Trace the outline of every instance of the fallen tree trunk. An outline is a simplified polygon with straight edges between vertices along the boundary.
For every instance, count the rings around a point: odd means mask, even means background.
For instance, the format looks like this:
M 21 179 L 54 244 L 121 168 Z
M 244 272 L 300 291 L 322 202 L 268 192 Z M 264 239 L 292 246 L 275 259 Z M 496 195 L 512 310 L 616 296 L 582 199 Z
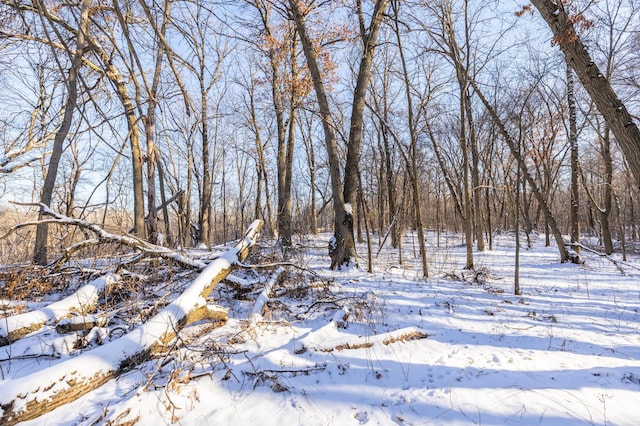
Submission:
M 79 356 L 21 378 L 0 385 L 0 425 L 10 425 L 36 418 L 54 409 L 70 402 L 95 389 L 146 360 L 154 353 L 164 350 L 182 328 L 191 322 L 205 318 L 224 319 L 226 314 L 208 305 L 206 299 L 217 284 L 229 274 L 232 269 L 247 257 L 259 234 L 263 221 L 257 220 L 252 223 L 242 239 L 232 248 L 209 264 L 181 295 L 159 313 L 131 332 L 118 339 L 86 352 Z
M 42 328 L 47 322 L 56 322 L 71 316 L 74 313 L 85 314 L 95 310 L 100 295 L 106 287 L 114 284 L 118 279 L 117 275 L 108 274 L 94 280 L 83 286 L 71 295 L 62 300 L 48 305 L 40 309 L 9 317 L 0 320 L 0 346 L 4 346 L 29 334 Z

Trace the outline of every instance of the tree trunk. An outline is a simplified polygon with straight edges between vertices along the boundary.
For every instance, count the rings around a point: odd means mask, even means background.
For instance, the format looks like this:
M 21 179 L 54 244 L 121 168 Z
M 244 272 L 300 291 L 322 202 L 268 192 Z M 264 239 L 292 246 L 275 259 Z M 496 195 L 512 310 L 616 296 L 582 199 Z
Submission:
M 62 122 L 54 138 L 53 148 L 41 193 L 40 203 L 50 207 L 59 165 L 62 155 L 64 142 L 68 135 L 77 104 L 78 94 L 78 80 L 85 48 L 89 22 L 89 16 L 91 1 L 83 0 L 81 4 L 81 15 L 76 40 L 76 48 L 69 71 L 67 81 L 67 95 Z M 47 263 L 48 226 L 45 222 L 37 226 L 33 258 L 34 263 L 43 265 Z M 44 10 L 45 5 L 38 1 L 39 6 Z M 42 210 L 38 216 L 42 220 Z
M 467 91 L 465 98 L 465 105 L 467 121 L 467 125 L 469 130 L 469 147 L 471 155 L 471 162 L 470 167 L 472 188 L 471 190 L 473 205 L 474 223 L 474 227 L 477 251 L 485 251 L 485 241 L 483 233 L 483 227 L 484 223 L 481 204 L 481 196 L 482 192 L 480 186 L 479 163 L 480 162 L 478 148 L 478 144 L 473 116 L 473 112 L 471 106 L 471 97 Z
M 291 37 L 291 75 L 282 77 L 280 68 L 283 60 L 282 50 L 288 50 L 287 41 L 278 38 L 272 30 L 271 15 L 271 5 L 258 1 L 249 2 L 259 13 L 265 35 L 266 35 L 264 44 L 270 67 L 271 98 L 275 116 L 277 136 L 277 201 L 276 224 L 279 244 L 286 247 L 291 245 L 292 228 L 291 197 L 291 181 L 296 124 L 297 94 L 298 75 L 296 58 L 297 52 L 297 41 L 295 33 Z M 283 89 L 287 84 L 287 78 L 290 85 L 290 116 L 287 128 L 284 111 L 285 106 Z
M 571 170 L 571 202 L 570 211 L 571 233 L 571 241 L 574 245 L 574 249 L 576 253 L 580 254 L 580 233 L 579 210 L 579 192 L 578 179 L 579 175 L 578 164 L 577 116 L 576 115 L 576 103 L 574 91 L 574 77 L 570 66 L 567 64 L 566 74 L 567 76 L 567 100 L 569 111 L 569 135 Z
M 363 126 L 366 95 L 371 77 L 371 67 L 374 57 L 377 40 L 383 17 L 390 0 L 376 0 L 368 30 L 361 35 L 365 47 L 360 61 L 353 98 L 345 169 L 344 176 L 344 198 L 346 202 L 355 206 L 358 184 L 358 174 L 363 136 Z
M 391 150 L 388 133 L 386 130 L 386 118 L 385 123 L 382 128 L 382 136 L 384 148 L 383 154 L 384 156 L 384 164 L 387 193 L 389 216 L 389 222 L 391 227 L 392 247 L 397 248 L 399 244 L 400 234 L 396 218 L 397 212 L 396 213 L 397 207 L 394 172 L 392 162 Z
M 182 226 L 182 232 L 181 247 L 185 248 L 190 246 L 192 244 L 191 231 L 191 218 L 192 214 L 191 207 L 191 193 L 193 185 L 194 165 L 194 159 L 193 144 L 187 148 L 187 167 L 186 188 L 180 200 L 180 206 L 179 210 L 182 220 L 181 222 Z
M 459 142 L 462 153 L 463 161 L 463 193 L 464 211 L 463 220 L 466 249 L 466 258 L 465 269 L 474 269 L 473 250 L 473 213 L 471 201 L 470 174 L 469 149 L 468 149 L 465 118 L 465 109 L 464 104 L 466 101 L 466 88 L 467 84 L 464 80 L 463 76 L 464 72 L 458 72 L 459 79 L 460 107 L 460 127 Z
M 278 185 L 277 198 L 278 202 L 277 209 L 277 219 L 278 239 L 283 246 L 291 246 L 291 215 L 290 190 L 288 195 L 286 187 L 290 187 L 287 182 L 287 172 L 288 168 L 287 161 L 287 129 L 284 117 L 284 107 L 280 99 L 281 95 L 278 90 L 278 86 L 282 84 L 280 80 L 278 66 L 278 60 L 274 51 L 271 48 L 269 53 L 272 71 L 272 95 L 277 127 L 277 179 Z M 296 111 L 292 106 L 291 111 Z M 290 126 L 289 131 L 293 130 Z
M 147 215 L 146 220 L 148 241 L 156 245 L 158 241 L 158 231 L 156 205 L 156 179 L 155 175 L 157 159 L 157 150 L 155 139 L 157 96 L 165 51 L 163 44 L 158 41 L 155 62 L 155 66 L 152 83 L 148 95 L 148 104 L 147 115 L 144 121 L 147 150 L 146 162 L 147 166 Z M 165 35 L 168 22 L 171 3 L 170 1 L 164 1 L 162 24 L 160 30 L 159 37 Z M 150 15 L 149 19 L 153 19 Z
M 520 196 L 520 185 L 519 183 L 521 175 L 521 163 L 518 161 L 516 180 L 515 206 L 514 210 L 515 216 L 515 247 L 514 274 L 514 295 L 521 295 L 520 280 L 520 224 L 519 220 L 520 216 L 519 212 Z M 520 143 L 518 143 L 518 151 L 520 151 Z
M 384 72 L 381 77 L 382 81 L 382 87 L 381 91 L 372 91 L 373 96 L 371 109 L 378 119 L 377 134 L 378 150 L 380 154 L 379 183 L 379 228 L 381 234 L 388 224 L 389 228 L 386 232 L 391 234 L 391 247 L 396 248 L 398 247 L 400 235 L 398 226 L 397 211 L 396 176 L 395 178 L 392 150 L 390 141 L 389 116 L 389 107 L 388 103 L 389 93 L 389 72 Z
M 311 139 L 309 141 L 310 145 L 307 150 L 307 154 L 309 167 L 310 179 L 310 204 L 311 226 L 311 231 L 313 235 L 318 235 L 318 226 L 316 204 L 316 172 L 315 155 Z
M 613 207 L 613 195 L 612 191 L 613 179 L 613 166 L 610 148 L 611 141 L 609 128 L 605 125 L 603 134 L 599 135 L 600 141 L 600 149 L 604 167 L 604 181 L 602 196 L 602 204 L 598 203 L 596 196 L 589 188 L 587 183 L 586 176 L 582 173 L 582 181 L 588 197 L 590 204 L 597 212 L 598 220 L 600 224 L 600 229 L 599 229 L 606 254 L 611 255 L 614 251 L 610 223 L 610 218 Z
M 362 213 L 358 216 L 360 217 L 364 223 L 366 236 L 367 250 L 367 269 L 368 273 L 373 273 L 373 269 L 372 262 L 373 262 L 372 251 L 371 239 L 369 225 L 369 219 L 368 210 L 366 202 L 363 191 L 362 179 L 360 177 L 359 182 L 359 189 L 358 191 L 360 208 Z M 362 176 L 359 172 L 357 176 Z
M 266 170 L 266 162 L 264 156 L 264 150 L 255 104 L 255 99 L 254 80 L 252 74 L 251 79 L 248 87 L 250 123 L 251 128 L 254 133 L 255 139 L 256 157 L 255 161 L 257 182 L 255 203 L 254 208 L 254 217 L 259 218 L 263 217 L 262 210 L 262 197 L 263 185 L 265 180 Z
M 298 73 L 295 58 L 297 49 L 295 39 L 292 43 L 292 84 L 290 96 L 290 107 L 288 129 L 288 134 L 286 142 L 286 146 L 282 146 L 283 152 L 279 152 L 281 148 L 279 144 L 278 153 L 279 194 L 278 225 L 281 243 L 285 246 L 292 246 L 292 205 L 291 198 L 293 166 L 293 158 L 295 143 L 295 134 L 297 126 L 297 105 L 298 99 L 297 86 Z M 282 159 L 283 163 L 279 164 Z
M 329 254 L 331 258 L 331 269 L 350 264 L 356 253 L 353 229 L 353 208 L 355 207 L 358 184 L 358 167 L 361 151 L 364 109 L 367 89 L 371 76 L 371 68 L 378 36 L 384 12 L 390 0 L 376 0 L 368 32 L 361 34 L 364 45 L 364 49 L 360 63 L 353 98 L 351 120 L 346 163 L 344 173 L 344 187 L 341 189 L 340 167 L 335 134 L 325 87 L 315 49 L 307 30 L 303 14 L 300 9 L 299 0 L 289 0 L 293 20 L 300 37 L 312 80 L 322 119 L 329 164 L 334 204 L 334 237 L 329 246 Z M 365 25 L 361 21 L 361 29 Z
M 422 273 L 425 278 L 429 276 L 424 233 L 422 218 L 417 160 L 417 139 L 411 94 L 411 88 L 407 66 L 399 26 L 399 3 L 395 1 L 392 4 L 394 12 L 394 30 L 402 68 L 407 106 L 408 122 L 411 144 L 410 150 L 411 160 L 410 164 L 413 194 L 413 199 L 416 229 L 419 243 L 419 247 L 422 265 Z
M 562 2 L 555 0 L 531 0 L 554 34 L 553 42 L 558 45 L 565 56 L 567 62 L 575 71 L 581 82 L 614 134 L 623 152 L 636 181 L 636 187 L 640 187 L 640 131 L 625 106 L 618 98 L 606 76 L 602 74 L 579 37 L 573 24 L 573 19 L 567 13 Z
M 459 88 L 459 101 L 460 127 L 458 139 L 463 161 L 462 166 L 463 186 L 461 200 L 463 204 L 463 210 L 461 210 L 461 214 L 463 221 L 466 249 L 466 258 L 465 269 L 474 269 L 473 252 L 473 210 L 471 198 L 470 176 L 469 146 L 467 139 L 466 113 L 467 109 L 465 105 L 468 98 L 468 77 L 465 70 L 469 68 L 469 64 L 468 51 L 463 59 L 463 57 L 454 32 L 454 26 L 451 15 L 451 10 L 441 16 L 444 36 L 449 50 L 447 53 L 453 63 Z M 467 2 L 465 2 L 465 34 L 468 41 L 467 8 Z
M 199 243 L 211 248 L 212 220 L 212 213 L 211 209 L 212 199 L 212 185 L 213 187 L 210 155 L 208 115 L 208 108 L 207 91 L 204 79 L 204 62 L 200 66 L 200 72 L 199 76 L 200 84 L 200 95 L 201 121 L 200 125 L 202 145 L 202 181 L 201 196 L 198 217 L 198 223 Z
M 636 221 L 635 204 L 635 200 L 633 194 L 633 189 L 630 184 L 627 188 L 627 200 L 626 204 L 628 205 L 629 213 L 629 223 L 631 227 L 631 237 L 633 242 L 636 242 L 638 239 L 638 222 Z
M 173 238 L 171 234 L 171 230 L 170 219 L 168 211 L 168 205 L 169 203 L 166 198 L 165 185 L 165 178 L 161 160 L 158 155 L 156 158 L 156 165 L 158 172 L 159 185 L 161 200 L 161 208 L 163 212 L 163 219 L 165 227 L 165 240 L 168 247 L 173 247 Z M 171 200 L 175 200 L 177 197 L 173 196 Z
M 485 245 L 483 234 L 483 229 L 482 213 L 480 205 L 480 193 L 479 164 L 478 145 L 477 141 L 470 94 L 468 84 L 465 80 L 463 73 L 464 91 L 461 95 L 464 99 L 464 108 L 467 121 L 468 137 L 468 144 L 466 149 L 471 153 L 471 161 L 469 164 L 469 170 L 471 177 L 471 187 L 468 191 L 473 203 L 471 212 L 473 215 L 471 225 L 473 229 L 478 251 L 484 251 Z M 469 1 L 465 0 L 464 5 L 465 39 L 465 69 L 470 69 L 472 59 L 469 14 Z M 473 260 L 471 257 L 471 262 L 473 265 Z M 472 253 L 472 247 L 470 251 Z
M 289 0 L 293 19 L 297 29 L 312 79 L 322 121 L 329 165 L 329 171 L 333 196 L 334 218 L 334 235 L 329 244 L 329 254 L 331 258 L 331 265 L 332 269 L 348 264 L 355 255 L 355 244 L 353 234 L 353 220 L 351 206 L 346 207 L 340 174 L 340 167 L 336 137 L 328 99 L 315 49 L 310 37 L 307 32 L 305 21 L 298 4 L 298 0 Z
M 609 255 L 613 253 L 614 251 L 610 227 L 610 216 L 613 209 L 613 163 L 611 153 L 611 147 L 610 132 L 607 125 L 604 130 L 604 134 L 601 147 L 603 160 L 605 169 L 604 174 L 605 183 L 604 188 L 603 202 L 604 206 L 598 209 L 600 212 L 600 217 L 603 236 L 603 240 L 605 247 L 605 253 Z

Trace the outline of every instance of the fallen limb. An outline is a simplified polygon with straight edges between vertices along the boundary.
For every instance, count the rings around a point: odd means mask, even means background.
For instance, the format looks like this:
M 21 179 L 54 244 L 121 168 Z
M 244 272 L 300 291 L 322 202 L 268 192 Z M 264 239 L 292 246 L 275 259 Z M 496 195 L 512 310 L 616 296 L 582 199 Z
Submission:
M 611 262 L 622 274 L 625 274 L 626 272 L 623 267 L 623 265 L 628 267 L 637 268 L 632 265 L 622 262 L 621 262 L 606 254 L 593 249 L 582 244 L 574 243 L 570 243 L 571 247 L 578 247 L 586 251 L 590 252 L 599 256 L 605 258 Z
M 250 313 L 250 319 L 252 323 L 262 320 L 262 316 L 265 304 L 269 301 L 269 297 L 274 287 L 280 276 L 284 270 L 283 268 L 278 268 L 275 272 L 272 278 L 265 286 L 263 290 L 258 297 Z
M 408 327 L 376 335 L 360 337 L 360 336 L 347 335 L 343 333 L 332 333 L 328 335 L 326 332 L 320 332 L 318 336 L 311 335 L 301 341 L 305 347 L 318 352 L 328 352 L 352 349 L 367 348 L 371 347 L 377 344 L 387 345 L 398 342 L 402 342 L 427 338 L 428 334 L 420 328 L 414 327 Z M 316 338 L 321 341 L 316 342 Z
M 69 260 L 72 254 L 91 245 L 107 243 L 114 243 L 124 245 L 140 251 L 144 253 L 146 257 L 158 257 L 172 260 L 187 267 L 200 270 L 206 268 L 206 263 L 199 260 L 190 258 L 168 248 L 150 243 L 132 235 L 121 235 L 110 233 L 98 225 L 84 220 L 65 216 L 52 210 L 44 204 L 24 203 L 13 203 L 21 205 L 37 206 L 41 208 L 43 214 L 52 218 L 41 221 L 28 222 L 14 226 L 6 233 L 0 237 L 0 239 L 5 238 L 11 233 L 18 229 L 27 226 L 35 226 L 41 223 L 75 226 L 81 229 L 90 231 L 94 234 L 96 238 L 84 240 L 65 249 L 63 255 L 58 259 L 52 263 L 53 269 L 57 269 Z
M 263 222 L 257 219 L 250 226 L 248 230 L 238 244 L 210 263 L 182 294 L 160 312 L 143 324 L 124 336 L 73 358 L 40 371 L 0 385 L 0 425 L 10 425 L 36 418 L 56 408 L 72 401 L 100 386 L 122 373 L 131 369 L 146 360 L 155 353 L 163 351 L 176 336 L 179 331 L 188 324 L 209 315 L 220 315 L 219 310 L 208 308 L 206 299 L 217 284 L 228 275 L 233 268 L 247 257 L 257 238 Z
M 253 269 L 268 268 L 288 266 L 307 272 L 315 276 L 319 277 L 320 275 L 315 271 L 305 267 L 292 262 L 274 262 L 272 263 L 266 263 L 251 265 L 246 265 L 242 264 L 240 266 L 246 269 Z
M 0 346 L 4 346 L 29 334 L 42 328 L 46 323 L 53 322 L 72 316 L 74 312 L 82 314 L 94 311 L 99 297 L 106 287 L 112 285 L 118 280 L 118 276 L 113 274 L 108 274 L 94 280 L 83 286 L 71 295 L 62 300 L 55 302 L 37 310 L 4 318 L 0 320 Z

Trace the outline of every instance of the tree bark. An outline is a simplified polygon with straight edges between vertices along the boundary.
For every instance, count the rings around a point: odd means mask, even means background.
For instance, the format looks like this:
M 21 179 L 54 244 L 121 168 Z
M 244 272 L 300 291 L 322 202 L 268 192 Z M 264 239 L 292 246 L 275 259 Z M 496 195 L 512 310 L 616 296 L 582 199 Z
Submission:
M 466 89 L 467 83 L 463 77 L 464 72 L 459 71 L 458 77 L 460 100 L 460 127 L 459 142 L 462 153 L 463 161 L 462 165 L 463 169 L 463 195 L 464 209 L 463 222 L 465 238 L 466 252 L 466 258 L 465 269 L 474 269 L 473 250 L 473 214 L 471 197 L 470 178 L 470 172 L 469 151 L 467 141 L 467 134 L 465 118 Z
M 317 202 L 316 187 L 316 163 L 311 126 L 311 120 L 302 125 L 306 127 L 307 132 L 304 131 L 304 127 L 301 127 L 301 135 L 304 146 L 309 170 L 310 198 L 310 230 L 313 235 L 318 235 L 318 229 L 317 210 L 316 206 Z
M 153 244 L 157 244 L 158 240 L 158 230 L 156 204 L 156 179 L 155 174 L 156 170 L 157 158 L 156 136 L 155 133 L 156 121 L 157 95 L 165 52 L 164 45 L 158 41 L 153 78 L 151 87 L 148 94 L 148 104 L 147 115 L 144 120 L 147 151 L 146 161 L 147 165 L 147 215 L 146 219 L 147 235 L 148 240 Z M 162 11 L 162 22 L 158 36 L 164 36 L 168 24 L 171 1 L 165 1 Z M 154 19 L 150 15 L 149 20 Z
M 468 84 L 465 80 L 464 89 L 464 103 L 468 132 L 468 150 L 470 151 L 471 161 L 469 165 L 471 177 L 471 188 L 469 192 L 471 196 L 473 204 L 472 209 L 473 217 L 472 226 L 476 240 L 478 251 L 485 251 L 485 243 L 483 233 L 483 226 L 482 213 L 480 201 L 481 196 L 479 170 L 479 161 L 478 144 L 472 107 L 471 102 L 471 96 Z M 469 0 L 465 0 L 464 4 L 465 42 L 465 69 L 471 69 L 472 54 L 471 49 L 472 44 L 470 35 L 471 27 L 469 20 Z
M 200 127 L 202 146 L 202 161 L 203 165 L 202 174 L 202 183 L 201 194 L 198 217 L 198 242 L 208 247 L 211 247 L 212 221 L 212 213 L 211 209 L 212 197 L 212 176 L 210 155 L 208 103 L 208 90 L 204 80 L 205 66 L 204 61 L 201 61 L 199 69 L 200 105 L 202 118 L 201 119 Z
M 574 90 L 574 78 L 572 68 L 567 64 L 566 74 L 567 76 L 567 100 L 569 111 L 569 135 L 570 151 L 571 173 L 571 202 L 570 211 L 571 233 L 571 242 L 575 244 L 573 248 L 576 253 L 580 254 L 580 233 L 579 210 L 579 192 L 578 179 L 579 175 L 578 164 L 577 116 L 576 115 L 576 102 Z
M 454 32 L 454 22 L 453 24 L 450 10 L 443 11 L 442 22 L 441 23 L 446 43 L 449 50 L 447 53 L 453 63 L 459 88 L 459 100 L 460 128 L 458 137 L 460 148 L 462 155 L 462 187 L 463 193 L 461 199 L 463 206 L 462 217 L 465 237 L 466 251 L 466 258 L 465 269 L 474 269 L 473 250 L 473 216 L 472 197 L 470 183 L 470 175 L 469 144 L 467 140 L 467 133 L 466 112 L 471 110 L 466 105 L 468 98 L 468 77 L 465 70 L 469 68 L 470 59 L 468 58 L 469 52 L 463 57 Z M 465 2 L 465 34 L 468 41 L 467 2 Z
M 469 131 L 469 145 L 471 156 L 470 170 L 472 187 L 471 189 L 473 205 L 474 223 L 474 227 L 477 250 L 481 252 L 485 250 L 485 241 L 483 233 L 484 221 L 481 204 L 481 189 L 479 169 L 480 161 L 478 149 L 478 143 L 471 104 L 471 97 L 468 92 L 468 87 L 465 96 L 465 107 L 467 120 L 467 124 Z
M 168 207 L 169 203 L 174 201 L 177 199 L 177 195 L 173 197 L 169 200 L 166 199 L 165 184 L 165 178 L 162 163 L 159 157 L 156 157 L 156 165 L 158 172 L 159 185 L 161 200 L 161 206 L 157 210 L 162 210 L 163 214 L 163 219 L 165 227 L 165 240 L 168 247 L 173 247 L 173 238 L 171 234 L 171 228 L 170 219 L 168 211 Z
M 602 240 L 606 254 L 610 256 L 614 251 L 610 223 L 610 218 L 613 208 L 613 195 L 612 191 L 613 179 L 613 164 L 610 147 L 611 144 L 609 127 L 605 125 L 604 131 L 600 137 L 600 148 L 604 169 L 604 181 L 602 197 L 602 204 L 599 204 L 586 182 L 586 176 L 582 173 L 582 180 L 590 203 L 598 213 Z
M 553 41 L 558 45 L 565 56 L 567 62 L 573 69 L 615 136 L 623 152 L 636 181 L 636 187 L 640 188 L 640 131 L 638 127 L 624 105 L 617 96 L 606 77 L 594 62 L 578 35 L 570 17 L 567 13 L 562 2 L 555 0 L 532 0 L 533 4 L 537 9 L 550 28 L 554 36 Z
M 293 166 L 293 157 L 295 145 L 295 134 L 297 126 L 297 120 L 299 96 L 297 87 L 299 74 L 296 61 L 297 49 L 297 39 L 294 33 L 294 37 L 291 44 L 291 76 L 290 101 L 288 131 L 286 142 L 278 145 L 279 200 L 278 213 L 278 226 L 281 244 L 288 247 L 292 245 L 292 207 L 291 198 Z
M 383 17 L 390 0 L 376 0 L 370 23 L 367 31 L 361 34 L 364 50 L 360 61 L 353 98 L 347 154 L 345 169 L 344 192 L 345 201 L 355 206 L 358 184 L 358 174 L 363 136 L 363 126 L 366 95 L 371 77 L 371 67 L 374 57 L 377 40 Z
M 130 95 L 129 90 L 127 86 L 128 82 L 124 80 L 119 70 L 114 64 L 113 56 L 100 47 L 100 43 L 91 40 L 90 47 L 97 52 L 103 63 L 106 75 L 114 86 L 118 97 L 123 106 L 124 114 L 126 119 L 131 152 L 134 213 L 134 224 L 132 233 L 139 236 L 143 237 L 145 232 L 144 195 L 143 158 L 140 142 L 139 124 L 134 101 Z M 126 21 L 123 17 L 118 3 L 112 0 L 114 10 L 118 16 L 120 22 L 125 24 L 122 29 L 127 38 L 129 33 L 126 31 Z M 134 53 L 133 49 L 130 49 L 130 53 Z
M 298 0 L 289 0 L 293 19 L 297 29 L 312 79 L 322 121 L 327 152 L 333 197 L 334 217 L 334 235 L 329 247 L 329 252 L 331 259 L 331 268 L 333 269 L 349 262 L 355 254 L 355 245 L 353 235 L 353 220 L 350 208 L 348 212 L 345 203 L 340 174 L 340 165 L 336 137 L 334 131 L 334 126 L 328 99 L 316 53 L 310 37 L 307 32 L 305 21 L 298 4 Z

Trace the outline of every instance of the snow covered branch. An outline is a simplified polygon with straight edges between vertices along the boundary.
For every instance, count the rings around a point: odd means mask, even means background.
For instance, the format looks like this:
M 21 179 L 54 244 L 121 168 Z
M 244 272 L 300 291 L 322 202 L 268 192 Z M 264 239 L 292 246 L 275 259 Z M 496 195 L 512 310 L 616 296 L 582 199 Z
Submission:
M 9 425 L 38 417 L 56 408 L 72 401 L 98 387 L 149 358 L 153 354 L 163 350 L 176 336 L 181 329 L 190 323 L 204 318 L 225 319 L 227 314 L 208 304 L 206 299 L 216 285 L 228 275 L 232 269 L 246 258 L 256 241 L 263 223 L 260 219 L 252 223 L 242 239 L 232 248 L 210 263 L 179 297 L 149 320 L 126 335 L 71 359 L 52 366 L 46 369 L 0 385 L 0 424 Z

